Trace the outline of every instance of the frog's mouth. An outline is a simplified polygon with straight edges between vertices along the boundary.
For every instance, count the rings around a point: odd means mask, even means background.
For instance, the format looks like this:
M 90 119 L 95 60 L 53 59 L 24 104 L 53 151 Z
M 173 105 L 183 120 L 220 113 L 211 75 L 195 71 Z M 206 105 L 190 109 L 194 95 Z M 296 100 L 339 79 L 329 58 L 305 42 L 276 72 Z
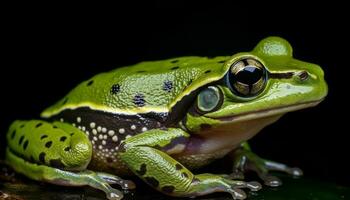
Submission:
M 225 122 L 230 123 L 235 122 L 239 122 L 256 119 L 267 117 L 271 116 L 282 115 L 286 113 L 311 107 L 313 107 L 317 105 L 324 100 L 322 98 L 321 100 L 313 101 L 286 106 L 278 107 L 267 109 L 250 112 L 242 113 L 237 115 L 221 117 L 214 118 L 212 119 L 217 119 L 225 123 Z

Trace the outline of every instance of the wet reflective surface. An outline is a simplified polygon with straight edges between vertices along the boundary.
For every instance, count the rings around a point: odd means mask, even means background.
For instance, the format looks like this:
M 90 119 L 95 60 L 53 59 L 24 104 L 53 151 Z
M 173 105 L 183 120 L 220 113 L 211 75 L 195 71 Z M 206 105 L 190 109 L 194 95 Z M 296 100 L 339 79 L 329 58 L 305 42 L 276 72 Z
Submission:
M 0 163 L 0 199 L 13 200 L 44 200 L 48 199 L 57 200 L 100 200 L 105 199 L 104 193 L 88 187 L 79 187 L 73 188 L 69 187 L 57 186 L 49 184 L 36 182 L 14 173 L 12 170 Z M 255 200 L 270 199 L 274 200 L 281 199 L 289 200 L 300 199 L 320 200 L 337 199 L 350 199 L 350 188 L 346 187 L 338 186 L 334 184 L 305 178 L 295 179 L 280 174 L 279 176 L 283 182 L 283 186 L 276 188 L 269 188 L 265 186 L 261 191 L 248 193 L 249 199 Z M 155 191 L 145 184 L 135 178 L 137 189 L 133 191 L 125 191 L 125 200 L 141 199 L 146 200 L 161 200 L 190 199 L 188 198 L 177 198 L 169 197 Z M 228 200 L 232 199 L 229 194 L 223 193 L 214 194 L 196 198 L 196 199 L 209 200 Z

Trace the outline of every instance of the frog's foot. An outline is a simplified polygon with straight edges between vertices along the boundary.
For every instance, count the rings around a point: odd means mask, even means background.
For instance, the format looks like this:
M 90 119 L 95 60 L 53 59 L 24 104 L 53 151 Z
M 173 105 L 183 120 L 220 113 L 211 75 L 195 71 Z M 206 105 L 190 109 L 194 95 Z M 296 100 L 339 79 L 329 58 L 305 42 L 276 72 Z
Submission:
M 96 174 L 101 178 L 107 182 L 109 184 L 116 184 L 122 187 L 122 189 L 128 190 L 137 188 L 134 182 L 130 180 L 125 180 L 120 178 L 120 177 L 110 174 L 102 172 L 97 172 Z
M 234 200 L 235 199 L 245 199 L 246 197 L 246 193 L 241 189 L 246 188 L 247 188 L 251 190 L 252 191 L 257 191 L 261 189 L 261 184 L 257 182 L 248 182 L 233 180 L 229 179 L 224 176 L 209 174 L 198 174 L 200 175 L 195 175 L 193 180 L 188 190 L 188 193 L 193 195 L 195 196 L 199 196 L 212 193 L 215 192 L 227 192 L 231 194 Z
M 271 161 L 261 158 L 249 150 L 247 149 L 238 149 L 234 154 L 234 161 L 233 172 L 230 176 L 234 179 L 244 179 L 244 172 L 250 170 L 255 171 L 258 175 L 264 182 L 264 184 L 272 187 L 276 187 L 282 185 L 282 181 L 277 177 L 270 175 L 269 171 L 277 171 L 284 172 L 295 177 L 302 176 L 303 173 L 301 169 L 288 167 L 287 165 Z

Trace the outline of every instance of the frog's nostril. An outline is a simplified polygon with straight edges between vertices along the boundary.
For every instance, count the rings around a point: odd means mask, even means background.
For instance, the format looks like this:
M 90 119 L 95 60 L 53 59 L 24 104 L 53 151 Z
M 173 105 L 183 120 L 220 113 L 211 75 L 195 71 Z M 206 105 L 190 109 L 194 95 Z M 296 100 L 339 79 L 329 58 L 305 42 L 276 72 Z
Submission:
M 308 79 L 309 77 L 309 75 L 307 71 L 303 71 L 297 74 L 301 81 L 304 81 Z

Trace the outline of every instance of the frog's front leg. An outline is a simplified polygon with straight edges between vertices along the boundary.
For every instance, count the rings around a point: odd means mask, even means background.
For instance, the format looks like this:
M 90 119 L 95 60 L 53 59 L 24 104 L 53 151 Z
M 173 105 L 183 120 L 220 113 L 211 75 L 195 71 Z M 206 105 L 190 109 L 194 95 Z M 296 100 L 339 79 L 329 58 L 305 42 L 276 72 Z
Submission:
M 194 175 L 185 167 L 170 156 L 172 154 L 176 154 L 181 152 L 185 149 L 189 136 L 187 133 L 180 129 L 170 129 L 166 130 L 151 130 L 127 139 L 120 145 L 121 152 L 121 158 L 133 172 L 150 185 L 156 189 L 171 196 L 199 196 L 215 192 L 227 192 L 231 194 L 234 199 L 244 199 L 246 196 L 244 192 L 239 188 L 248 188 L 255 191 L 260 189 L 260 184 L 256 182 L 247 183 L 247 182 L 231 180 L 228 176 L 222 175 L 204 174 Z
M 123 194 L 118 190 L 111 187 L 110 184 L 118 184 L 125 188 L 134 187 L 133 183 L 123 180 L 116 176 L 100 172 L 96 172 L 85 170 L 91 159 L 92 151 L 91 144 L 87 136 L 80 130 L 68 124 L 57 122 L 50 123 L 39 120 L 33 120 L 29 121 L 15 121 L 11 126 L 7 135 L 8 147 L 6 153 L 6 162 L 18 172 L 23 174 L 32 179 L 60 185 L 75 186 L 82 186 L 87 185 L 104 191 L 109 199 L 117 200 L 122 198 Z
M 251 151 L 248 142 L 242 143 L 240 148 L 232 152 L 232 155 L 234 159 L 233 172 L 230 177 L 242 179 L 244 178 L 244 171 L 251 170 L 256 172 L 260 178 L 264 181 L 265 185 L 276 187 L 281 185 L 282 181 L 277 177 L 273 176 L 268 173 L 271 171 L 280 171 L 295 176 L 295 177 L 302 176 L 303 173 L 301 169 L 288 167 L 287 165 L 280 163 L 261 158 Z

